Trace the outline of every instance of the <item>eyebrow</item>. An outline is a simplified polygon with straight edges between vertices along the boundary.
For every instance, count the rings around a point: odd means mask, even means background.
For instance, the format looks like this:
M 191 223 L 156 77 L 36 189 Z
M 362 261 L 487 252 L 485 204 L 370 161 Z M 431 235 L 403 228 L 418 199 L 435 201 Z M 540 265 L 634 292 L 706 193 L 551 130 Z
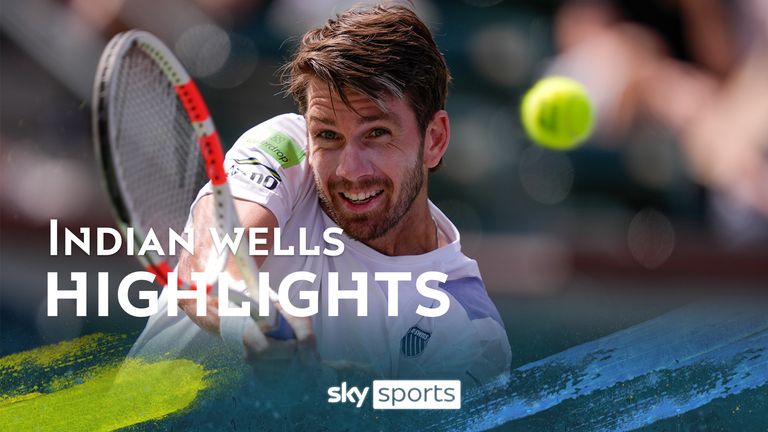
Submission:
M 310 116 L 309 118 L 309 122 L 318 122 L 327 125 L 331 126 L 335 126 L 335 120 L 331 118 L 322 117 L 314 116 Z
M 391 121 L 397 125 L 400 125 L 399 117 L 395 116 L 390 113 L 384 112 L 370 116 L 362 116 L 358 117 L 357 124 L 360 125 L 377 121 Z M 336 122 L 335 119 L 327 117 L 312 116 L 308 117 L 310 122 L 318 122 L 330 126 L 335 126 Z
M 362 116 L 358 118 L 358 125 L 378 121 L 391 121 L 399 125 L 399 119 L 398 117 L 387 112 L 383 112 L 370 116 Z

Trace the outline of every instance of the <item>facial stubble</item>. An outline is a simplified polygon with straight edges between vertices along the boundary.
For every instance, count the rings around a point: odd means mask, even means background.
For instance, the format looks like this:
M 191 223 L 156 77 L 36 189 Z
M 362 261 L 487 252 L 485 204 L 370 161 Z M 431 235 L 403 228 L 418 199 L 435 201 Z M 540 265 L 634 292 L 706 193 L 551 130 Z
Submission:
M 352 186 L 363 189 L 369 189 L 378 188 L 383 189 L 385 194 L 393 189 L 391 180 L 382 177 L 367 179 L 357 183 L 342 179 L 329 184 L 327 190 L 323 187 L 316 172 L 314 176 L 315 186 L 321 206 L 325 212 L 349 237 L 361 242 L 365 242 L 377 239 L 385 235 L 397 225 L 409 211 L 423 186 L 425 175 L 422 168 L 423 162 L 422 151 L 419 151 L 414 165 L 403 173 L 403 181 L 400 195 L 394 205 L 374 212 L 357 215 L 344 215 L 342 211 L 337 211 L 333 199 L 329 194 L 331 190 L 348 189 Z

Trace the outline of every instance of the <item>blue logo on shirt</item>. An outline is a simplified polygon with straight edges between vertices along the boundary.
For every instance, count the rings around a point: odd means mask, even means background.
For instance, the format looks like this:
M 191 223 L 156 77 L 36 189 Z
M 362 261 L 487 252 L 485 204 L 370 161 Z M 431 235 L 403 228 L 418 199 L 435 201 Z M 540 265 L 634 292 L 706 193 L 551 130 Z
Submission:
M 431 336 L 431 333 L 425 331 L 415 326 L 412 326 L 401 340 L 401 352 L 406 357 L 417 357 L 422 353 L 428 342 Z

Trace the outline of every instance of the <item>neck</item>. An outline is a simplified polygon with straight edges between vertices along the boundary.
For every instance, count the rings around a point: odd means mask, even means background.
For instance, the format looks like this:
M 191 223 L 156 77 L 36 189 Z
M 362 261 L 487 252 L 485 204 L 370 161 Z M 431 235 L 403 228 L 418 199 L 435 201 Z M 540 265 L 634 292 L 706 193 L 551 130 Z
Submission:
M 384 236 L 365 242 L 366 245 L 383 254 L 389 256 L 414 255 L 426 253 L 436 249 L 438 245 L 436 224 L 432 218 L 428 205 L 426 188 L 423 188 L 404 217 L 388 232 Z

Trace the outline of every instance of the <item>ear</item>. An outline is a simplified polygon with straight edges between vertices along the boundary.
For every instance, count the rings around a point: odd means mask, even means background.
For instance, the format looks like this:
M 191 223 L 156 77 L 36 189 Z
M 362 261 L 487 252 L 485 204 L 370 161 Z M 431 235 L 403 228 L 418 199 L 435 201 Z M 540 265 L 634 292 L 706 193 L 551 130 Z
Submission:
M 426 168 L 431 169 L 438 165 L 447 149 L 450 138 L 450 127 L 448 115 L 444 109 L 436 112 L 427 127 L 424 140 L 424 153 L 423 161 Z

